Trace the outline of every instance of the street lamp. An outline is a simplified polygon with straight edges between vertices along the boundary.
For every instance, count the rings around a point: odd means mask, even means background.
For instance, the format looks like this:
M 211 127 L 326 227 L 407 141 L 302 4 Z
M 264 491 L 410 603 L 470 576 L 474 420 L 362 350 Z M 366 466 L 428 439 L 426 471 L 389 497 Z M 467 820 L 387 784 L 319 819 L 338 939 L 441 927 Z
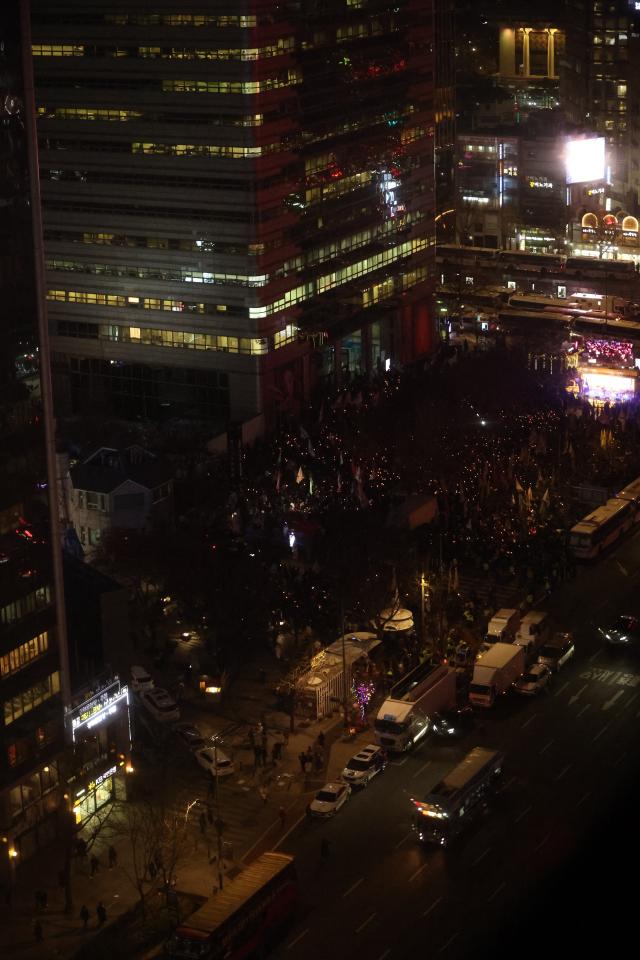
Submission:
M 429 598 L 429 593 L 428 591 L 429 583 L 423 572 L 420 579 L 421 597 L 421 637 L 423 645 L 426 643 L 426 634 L 425 613 L 428 608 Z
M 223 857 L 223 845 L 222 841 L 223 823 L 220 814 L 219 782 L 218 775 L 218 741 L 219 737 L 216 733 L 212 738 L 214 753 L 215 781 L 215 792 L 216 814 L 215 824 L 217 839 L 218 889 L 224 890 L 224 873 L 222 855 Z

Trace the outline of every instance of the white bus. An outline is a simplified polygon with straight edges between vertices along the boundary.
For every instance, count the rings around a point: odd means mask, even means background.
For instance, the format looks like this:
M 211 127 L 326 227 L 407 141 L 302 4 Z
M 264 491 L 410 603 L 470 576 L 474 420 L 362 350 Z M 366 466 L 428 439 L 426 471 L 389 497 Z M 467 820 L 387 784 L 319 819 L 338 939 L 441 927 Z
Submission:
M 636 513 L 635 518 L 635 522 L 640 522 L 640 478 L 638 478 L 628 484 L 620 491 L 616 495 L 615 499 L 630 502 L 633 506 Z
M 474 817 L 482 808 L 484 800 L 494 789 L 504 763 L 504 755 L 498 751 L 479 746 L 472 749 L 461 762 L 437 784 L 432 788 L 423 801 L 411 800 L 415 807 L 414 829 L 421 841 L 446 846 Z
M 581 559 L 592 559 L 599 556 L 606 548 L 616 541 L 631 528 L 635 521 L 637 512 L 634 503 L 627 499 L 612 498 L 585 517 L 571 529 L 569 537 L 569 547 L 575 557 Z

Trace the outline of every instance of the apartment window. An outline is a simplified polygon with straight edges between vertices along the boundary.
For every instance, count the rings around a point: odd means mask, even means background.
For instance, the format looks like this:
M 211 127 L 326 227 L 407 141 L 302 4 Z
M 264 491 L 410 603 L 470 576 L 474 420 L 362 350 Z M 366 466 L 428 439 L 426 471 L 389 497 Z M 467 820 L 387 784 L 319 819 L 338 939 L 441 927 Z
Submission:
M 91 491 L 86 491 L 86 499 L 87 509 L 94 510 L 102 512 L 106 512 L 106 499 L 105 494 Z
M 41 633 L 24 643 L 14 648 L 4 655 L 0 656 L 0 677 L 7 676 L 18 671 L 45 653 L 48 649 L 49 644 L 47 631 Z
M 3 701 L 5 727 L 32 710 L 59 692 L 60 688 L 60 673 L 56 671 L 41 681 L 14 697 Z

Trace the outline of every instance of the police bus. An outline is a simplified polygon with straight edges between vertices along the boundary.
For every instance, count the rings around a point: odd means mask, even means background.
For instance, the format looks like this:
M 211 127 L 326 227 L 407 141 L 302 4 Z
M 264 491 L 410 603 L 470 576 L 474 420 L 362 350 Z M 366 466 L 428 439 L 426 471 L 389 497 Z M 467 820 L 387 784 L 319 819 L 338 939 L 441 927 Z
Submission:
M 473 748 L 459 764 L 438 783 L 432 789 L 422 801 L 411 800 L 416 809 L 413 827 L 420 841 L 446 847 L 482 809 L 486 798 L 493 792 L 503 767 L 504 756 L 501 752 L 478 746 Z

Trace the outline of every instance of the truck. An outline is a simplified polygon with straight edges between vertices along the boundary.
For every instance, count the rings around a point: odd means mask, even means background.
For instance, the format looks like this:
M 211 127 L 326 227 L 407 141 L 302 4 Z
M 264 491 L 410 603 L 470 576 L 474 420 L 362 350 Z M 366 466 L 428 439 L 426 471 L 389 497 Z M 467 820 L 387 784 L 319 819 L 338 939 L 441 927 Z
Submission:
M 498 696 L 506 692 L 511 686 L 524 673 L 526 657 L 524 648 L 516 644 L 497 642 L 477 658 L 469 688 L 469 699 L 472 704 L 484 707 L 491 707 Z
M 455 669 L 447 665 L 424 662 L 416 667 L 391 688 L 390 694 L 380 707 L 374 726 L 376 743 L 391 752 L 399 753 L 409 749 L 427 734 L 430 728 L 430 718 L 434 713 L 453 708 L 457 698 Z
M 514 642 L 525 649 L 525 654 L 528 664 L 536 659 L 539 650 L 548 640 L 550 636 L 550 619 L 548 614 L 542 611 L 531 610 L 525 615 L 519 625 Z
M 500 608 L 489 622 L 485 639 L 485 644 L 492 644 L 496 642 L 511 642 L 515 635 L 518 627 L 520 615 L 518 609 L 506 608 Z

